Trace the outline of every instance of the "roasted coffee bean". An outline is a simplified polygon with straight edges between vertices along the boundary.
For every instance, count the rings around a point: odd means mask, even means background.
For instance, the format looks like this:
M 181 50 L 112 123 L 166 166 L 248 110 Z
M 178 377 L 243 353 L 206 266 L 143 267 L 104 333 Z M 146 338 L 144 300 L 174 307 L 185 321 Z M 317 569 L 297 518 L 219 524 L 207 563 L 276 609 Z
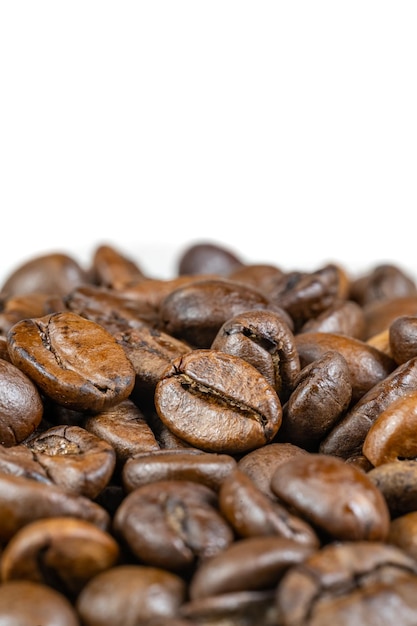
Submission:
M 1 288 L 1 292 L 5 294 L 9 297 L 19 295 L 34 293 L 58 295 L 64 295 L 76 287 L 90 282 L 88 274 L 74 258 L 67 254 L 57 252 L 39 256 L 28 260 L 20 265 L 8 275 Z
M 241 313 L 225 322 L 219 330 L 210 348 L 222 351 L 242 358 L 258 369 L 275 389 L 281 401 L 284 402 L 289 396 L 295 385 L 295 380 L 300 371 L 300 363 L 294 336 L 286 321 L 276 312 L 260 310 Z
M 48 475 L 46 470 L 38 461 L 33 453 L 27 445 L 21 444 L 20 445 L 8 446 L 0 445 L 0 473 L 16 476 L 20 476 L 48 484 L 54 484 Z
M 314 547 L 281 537 L 273 536 L 263 536 L 241 539 L 236 541 L 223 551 L 202 563 L 191 578 L 189 589 L 190 600 L 192 600 L 239 591 L 251 590 L 274 589 L 278 582 L 289 567 L 302 561 L 315 551 Z
M 298 455 L 278 466 L 271 479 L 271 488 L 278 498 L 303 519 L 307 520 L 320 534 L 332 540 L 344 540 L 359 541 L 363 540 L 384 541 L 388 534 L 390 518 L 387 505 L 381 492 L 366 474 L 351 464 L 345 464 L 341 458 L 312 453 L 308 455 Z
M 32 438 L 25 444 L 30 450 L 34 458 L 44 470 L 49 479 L 66 490 L 80 494 L 92 499 L 96 498 L 109 482 L 115 469 L 116 455 L 112 446 L 106 441 L 78 426 L 59 425 L 48 429 Z
M 127 398 L 133 389 L 135 380 L 135 372 L 122 347 L 118 345 L 112 335 L 99 325 L 70 312 L 62 312 L 39 318 L 24 320 L 16 324 L 8 333 L 8 350 L 13 364 L 24 372 L 42 391 L 45 395 L 60 404 L 76 410 L 99 411 Z
M 196 348 L 209 348 L 213 342 L 222 325 L 231 318 L 239 314 L 252 310 L 262 310 L 269 309 L 281 314 L 292 330 L 292 321 L 284 310 L 276 305 L 260 291 L 254 288 L 226 278 L 200 280 L 181 287 L 170 293 L 162 302 L 160 312 L 161 327 L 167 333 L 182 340 Z
M 254 287 L 258 289 L 267 295 L 273 291 L 276 285 L 281 283 L 285 275 L 285 272 L 277 266 L 270 264 L 244 264 L 233 271 L 226 276 L 232 280 Z
M 277 499 L 273 500 L 262 492 L 248 476 L 237 468 L 223 482 L 219 491 L 219 507 L 221 512 L 233 528 L 236 534 L 241 538 L 267 536 L 276 536 L 288 539 L 304 545 L 316 547 L 319 545 L 319 539 L 310 524 L 299 517 L 290 513 Z
M 302 454 L 307 454 L 307 450 L 288 442 L 282 443 L 274 442 L 256 449 L 243 455 L 239 460 L 237 464 L 238 469 L 249 477 L 260 491 L 275 501 L 276 497 L 270 487 L 270 480 L 275 470 L 279 465 L 295 455 Z
M 0 624 L 7 626 L 82 626 L 76 611 L 65 596 L 47 585 L 25 580 L 14 580 L 0 584 Z
M 345 335 L 363 340 L 365 336 L 365 322 L 363 310 L 357 303 L 352 300 L 347 300 L 341 299 L 336 301 L 329 307 L 317 316 L 306 321 L 299 331 L 300 333 L 311 332 L 322 332 Z
M 302 563 L 294 565 L 284 575 L 277 588 L 276 601 L 278 615 L 276 623 L 285 626 L 360 626 L 391 626 L 396 623 L 406 626 L 416 625 L 417 615 L 417 569 L 416 562 L 397 547 L 377 542 L 355 541 L 329 544 L 323 547 L 305 559 Z
M 122 471 L 122 479 L 125 490 L 129 492 L 143 485 L 162 480 L 185 480 L 197 482 L 206 485 L 217 492 L 225 478 L 235 469 L 237 462 L 232 456 L 224 454 L 207 453 L 196 449 L 178 450 L 162 450 L 147 453 L 137 454 L 126 461 Z
M 10 362 L 10 357 L 8 352 L 7 343 L 6 337 L 0 336 L 0 359 Z
M 308 320 L 316 317 L 346 294 L 346 278 L 341 268 L 334 264 L 329 264 L 315 271 L 300 273 L 293 282 L 287 283 L 286 288 L 269 295 L 273 302 L 288 313 L 293 321 L 295 333 L 299 331 Z
M 417 440 L 415 436 L 417 428 L 417 390 L 406 394 L 392 403 L 383 411 L 372 425 L 365 438 L 363 445 L 363 452 L 367 459 L 375 466 L 397 460 L 412 459 L 417 459 Z
M 411 295 L 409 296 L 398 297 L 388 300 L 376 301 L 363 307 L 365 322 L 365 339 L 373 337 L 389 328 L 396 318 L 404 316 L 417 316 L 417 295 Z
M 92 285 L 83 285 L 69 292 L 63 299 L 66 310 L 98 324 L 112 334 L 132 328 L 143 328 L 155 323 L 155 314 L 152 308 L 144 306 L 114 290 L 104 287 Z
M 276 392 L 257 369 L 239 357 L 214 350 L 194 350 L 172 362 L 172 366 L 168 368 L 157 385 L 155 393 L 155 407 L 161 419 L 173 433 L 190 444 L 206 451 L 221 452 L 231 454 L 241 453 L 268 443 L 278 431 L 282 416 L 282 407 Z
M 51 313 L 63 311 L 66 308 L 62 297 L 48 294 L 39 293 L 35 293 L 26 294 L 13 296 L 7 299 L 4 305 L 3 310 L 0 314 L 0 334 L 6 336 L 11 327 L 16 323 L 24 319 L 35 317 L 40 317 Z
M 158 451 L 160 447 L 151 428 L 147 422 L 143 412 L 135 405 L 131 399 L 127 399 L 118 403 L 118 404 L 93 415 L 86 417 L 84 424 L 85 429 L 111 445 L 115 452 L 118 465 L 123 466 L 127 459 L 141 453 L 154 451 Z
M 226 276 L 243 265 L 243 261 L 239 257 L 236 252 L 224 246 L 210 242 L 198 242 L 189 246 L 183 250 L 178 260 L 178 275 L 211 274 L 225 275 Z
M 417 510 L 417 461 L 413 460 L 397 460 L 372 468 L 367 474 L 368 477 L 383 495 L 389 509 L 392 518 Z
M 242 591 L 226 593 L 185 602 L 180 608 L 180 615 L 191 620 L 193 625 L 204 626 L 277 626 L 277 616 L 273 591 L 268 590 L 260 591 Z
M 13 536 L 4 549 L 0 563 L 0 573 L 2 582 L 13 580 L 27 580 L 46 584 L 73 598 L 78 594 L 89 580 L 101 572 L 115 565 L 119 557 L 120 549 L 114 538 L 108 533 L 100 529 L 93 524 L 84 520 L 67 517 L 53 517 L 32 522 L 21 529 Z
M 389 345 L 393 359 L 399 364 L 403 363 L 416 356 L 417 356 L 417 315 L 415 316 L 402 316 L 394 320 L 388 329 L 389 339 Z
M 417 356 L 398 367 L 390 374 L 369 390 L 347 413 L 342 419 L 330 432 L 320 445 L 320 451 L 325 454 L 335 455 L 344 458 L 361 454 L 364 441 L 371 426 L 378 419 L 379 415 L 398 399 L 417 389 Z
M 387 542 L 396 546 L 403 550 L 410 557 L 417 561 L 417 511 L 412 511 L 394 519 L 391 521 L 388 535 Z
M 414 279 L 410 276 L 400 267 L 392 264 L 382 264 L 376 266 L 368 272 L 351 281 L 350 286 L 350 295 L 352 299 L 359 303 L 362 307 L 375 302 L 387 301 L 395 298 L 413 296 L 417 295 L 417 287 Z
M 114 516 L 114 530 L 127 544 L 134 555 L 143 563 L 177 572 L 183 572 L 193 568 L 201 561 L 211 557 L 223 550 L 233 542 L 234 537 L 233 530 L 220 514 L 217 507 L 217 494 L 205 485 L 190 481 L 173 479 L 163 481 L 153 482 L 137 488 L 126 496 Z
M 296 345 L 300 360 L 301 368 L 322 357 L 325 352 L 332 351 L 339 352 L 345 359 L 349 367 L 352 389 L 352 403 L 356 402 L 368 391 L 378 383 L 384 380 L 396 367 L 396 363 L 384 353 L 369 345 L 365 342 L 355 338 L 333 333 L 314 332 L 316 333 L 302 333 L 295 336 Z
M 112 245 L 102 244 L 95 249 L 93 254 L 91 271 L 94 282 L 101 286 L 116 290 L 121 289 L 133 282 L 137 282 L 146 278 L 146 276 L 137 263 L 116 248 Z
M 148 327 L 131 328 L 114 334 L 116 341 L 124 350 L 127 357 L 132 364 L 136 374 L 135 387 L 131 395 L 140 403 L 153 398 L 156 386 L 168 366 L 177 358 L 192 350 L 189 345 L 157 329 Z
M 10 540 L 16 532 L 29 523 L 39 519 L 54 517 L 73 517 L 85 520 L 94 524 L 103 530 L 108 530 L 110 523 L 110 518 L 106 510 L 88 498 L 65 490 L 58 486 L 42 483 L 25 477 L 8 475 L 0 473 L 0 517 L 1 521 L 0 528 L 0 544 L 4 544 Z
M 42 400 L 37 388 L 30 378 L 16 366 L 8 361 L 0 358 L 0 445 L 12 446 L 21 442 L 36 430 L 42 419 L 44 409 Z
M 186 587 L 184 581 L 178 576 L 163 569 L 140 565 L 119 565 L 102 572 L 90 580 L 82 590 L 77 600 L 76 604 L 83 626 L 135 626 L 142 624 L 151 626 L 153 619 L 162 618 L 173 618 L 177 616 L 186 596 Z
M 340 353 L 330 350 L 302 369 L 298 377 L 295 381 L 295 388 L 288 401 L 283 408 L 283 420 L 277 439 L 284 442 L 290 442 L 309 451 L 317 451 L 320 443 L 349 407 L 352 395 L 352 388 L 349 368 L 345 359 Z

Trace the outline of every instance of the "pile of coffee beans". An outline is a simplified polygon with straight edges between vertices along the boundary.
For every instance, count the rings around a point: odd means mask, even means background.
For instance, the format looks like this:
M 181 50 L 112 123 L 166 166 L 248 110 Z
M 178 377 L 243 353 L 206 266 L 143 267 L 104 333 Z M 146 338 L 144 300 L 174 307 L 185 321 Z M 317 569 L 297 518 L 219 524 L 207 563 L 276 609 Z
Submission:
M 87 267 L 65 252 L 51 252 L 22 263 L 0 285 L 0 624 L 19 626 L 385 626 L 417 624 L 417 286 L 414 278 L 396 264 L 378 264 L 358 276 L 334 262 L 312 270 L 245 261 L 220 244 L 196 241 L 179 255 L 176 275 L 164 279 L 145 274 L 139 263 L 111 244 L 97 245 Z

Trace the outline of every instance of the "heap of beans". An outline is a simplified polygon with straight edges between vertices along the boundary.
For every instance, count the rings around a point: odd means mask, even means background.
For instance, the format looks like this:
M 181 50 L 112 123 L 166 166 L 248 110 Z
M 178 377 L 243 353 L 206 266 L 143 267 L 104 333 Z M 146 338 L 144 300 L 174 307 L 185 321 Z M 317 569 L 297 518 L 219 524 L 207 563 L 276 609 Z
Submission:
M 417 287 L 414 278 L 394 264 L 381 264 L 353 278 L 345 268 L 330 262 L 313 271 L 283 270 L 277 265 L 245 261 L 223 246 L 203 242 L 191 244 L 179 257 L 177 274 L 168 280 L 144 274 L 139 263 L 111 245 L 97 245 L 87 268 L 66 253 L 49 253 L 23 263 L 5 279 L 0 291 L 0 623 L 21 626 L 384 626 L 417 624 Z

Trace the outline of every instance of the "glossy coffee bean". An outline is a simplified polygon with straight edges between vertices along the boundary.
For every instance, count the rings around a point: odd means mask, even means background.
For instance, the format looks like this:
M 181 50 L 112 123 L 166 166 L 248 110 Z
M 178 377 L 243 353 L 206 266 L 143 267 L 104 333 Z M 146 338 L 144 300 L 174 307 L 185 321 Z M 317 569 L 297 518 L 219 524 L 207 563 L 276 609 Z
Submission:
M 179 614 L 179 610 L 185 599 L 186 590 L 184 581 L 178 576 L 162 569 L 140 565 L 120 565 L 102 572 L 89 581 L 78 597 L 76 604 L 83 626 L 136 626 L 140 624 L 153 624 L 153 620 L 164 618 L 168 620 L 175 617 Z
M 390 326 L 388 330 L 389 338 L 389 345 L 393 359 L 399 364 L 403 363 L 416 356 L 417 356 L 417 315 L 415 316 L 402 316 L 395 319 Z
M 112 445 L 79 426 L 72 426 L 60 425 L 51 428 L 33 437 L 25 444 L 29 449 L 39 465 L 44 469 L 47 476 L 54 483 L 72 492 L 78 493 L 92 499 L 96 498 L 109 482 L 115 469 L 116 455 Z
M 413 511 L 397 517 L 391 521 L 387 539 L 387 543 L 397 546 L 413 559 L 417 561 L 417 511 Z
M 363 444 L 369 430 L 380 414 L 384 411 L 395 401 L 411 392 L 415 391 L 417 387 L 417 356 L 394 369 L 392 373 L 375 385 L 352 407 L 342 419 L 330 432 L 320 445 L 320 451 L 325 454 L 335 455 L 346 459 L 362 453 Z
M 41 397 L 37 388 L 30 378 L 16 366 L 8 361 L 0 358 L 0 444 L 6 446 L 12 446 L 21 442 L 36 430 L 42 419 L 44 408 Z
M 356 541 L 352 542 L 338 542 L 327 545 L 306 558 L 304 562 L 293 566 L 284 575 L 278 586 L 276 594 L 277 623 L 283 626 L 355 626 L 359 624 L 363 626 L 389 626 L 396 623 L 406 626 L 411 626 L 416 623 L 417 613 L 417 571 L 416 562 L 399 548 L 378 542 Z
M 193 446 L 208 451 L 232 454 L 248 451 L 271 441 L 280 427 L 282 415 L 282 407 L 275 390 L 258 371 L 257 369 L 239 357 L 214 350 L 194 350 L 173 362 L 157 385 L 155 393 L 155 407 L 161 419 L 173 433 Z
M 417 425 L 417 390 L 406 394 L 392 403 L 383 411 L 372 425 L 365 438 L 363 445 L 363 452 L 367 459 L 375 466 L 397 460 L 412 459 L 417 459 L 417 441 L 415 437 Z
M 140 486 L 162 480 L 186 480 L 201 483 L 214 490 L 218 491 L 225 478 L 234 470 L 237 464 L 236 460 L 231 455 L 204 452 L 196 449 L 178 450 L 162 450 L 146 453 L 138 454 L 126 461 L 122 471 L 122 480 L 126 492 L 130 492 Z
M 182 252 L 178 260 L 178 275 L 201 274 L 216 274 L 226 276 L 243 265 L 243 262 L 236 253 L 227 247 L 217 243 L 207 242 L 197 242 L 185 248 Z
M 156 451 L 160 449 L 158 442 L 142 411 L 129 398 L 105 410 L 86 417 L 83 423 L 85 429 L 110 445 L 115 452 L 117 462 L 120 468 L 130 458 L 141 453 Z
M 213 556 L 231 544 L 234 538 L 232 529 L 220 514 L 217 507 L 217 497 L 214 491 L 202 484 L 190 481 L 173 479 L 151 483 L 137 488 L 126 496 L 116 512 L 113 522 L 115 531 L 127 544 L 134 555 L 143 563 L 177 572 L 186 571 L 196 566 L 200 561 Z
M 66 597 L 49 586 L 39 583 L 23 580 L 14 580 L 0 584 L 0 624 L 7 626 L 81 626 L 77 612 Z
M 351 281 L 350 288 L 350 296 L 362 306 L 377 302 L 387 301 L 395 298 L 411 296 L 417 295 L 417 287 L 414 279 L 398 266 L 393 264 L 378 264 L 368 272 Z
M 136 261 L 129 257 L 123 252 L 112 245 L 106 244 L 101 244 L 95 248 L 92 258 L 92 263 L 91 272 L 95 283 L 102 286 L 117 290 L 122 288 L 133 282 L 139 281 L 146 278 L 146 277 Z
M 277 312 L 260 310 L 241 313 L 225 322 L 219 330 L 210 348 L 222 351 L 242 358 L 258 369 L 275 389 L 282 403 L 286 400 L 295 386 L 295 380 L 300 370 L 300 362 L 293 333 L 284 319 Z
M 261 491 L 248 476 L 237 468 L 223 482 L 219 491 L 219 507 L 222 514 L 233 528 L 237 536 L 243 538 L 249 537 L 272 536 L 281 537 L 304 545 L 316 547 L 319 545 L 319 540 L 311 525 L 296 515 L 289 512 L 277 499 L 273 500 Z
M 284 442 L 290 442 L 309 451 L 317 451 L 320 443 L 349 407 L 352 395 L 352 388 L 349 367 L 345 359 L 340 353 L 330 350 L 303 368 L 295 382 L 295 388 L 288 401 L 283 408 L 283 420 L 277 439 Z
M 286 313 L 269 299 L 260 290 L 229 279 L 224 278 L 220 279 L 205 279 L 180 287 L 168 295 L 161 304 L 160 317 L 161 328 L 167 333 L 182 340 L 196 348 L 209 348 L 213 342 L 222 325 L 231 318 L 239 314 L 252 310 L 267 309 L 274 310 L 284 316 L 285 321 L 292 327 L 291 321 Z
M 220 594 L 205 598 L 201 598 L 185 602 L 180 608 L 180 614 L 198 626 L 268 626 L 277 626 L 277 615 L 275 606 L 274 593 L 271 589 L 260 591 L 240 591 Z
M 339 299 L 317 316 L 306 321 L 299 331 L 300 333 L 311 332 L 322 332 L 345 335 L 359 339 L 364 339 L 365 333 L 365 322 L 363 310 L 357 303 L 352 300 Z
M 404 316 L 417 316 L 417 295 L 410 295 L 408 296 L 396 297 L 391 299 L 373 302 L 363 307 L 365 322 L 365 339 L 370 338 L 389 328 L 396 318 Z
M 104 509 L 93 501 L 83 496 L 69 492 L 57 486 L 43 483 L 25 477 L 8 475 L 0 473 L 0 518 L 3 522 L 0 526 L 0 544 L 4 544 L 12 538 L 15 533 L 26 525 L 39 519 L 54 517 L 72 517 L 85 520 L 96 525 L 99 529 L 108 530 L 110 523 L 110 517 Z
M 2 582 L 13 580 L 28 580 L 49 585 L 68 596 L 73 597 L 78 594 L 88 581 L 99 573 L 115 565 L 119 557 L 120 549 L 114 538 L 108 533 L 100 529 L 93 524 L 84 520 L 68 517 L 53 517 L 32 522 L 19 530 L 10 540 L 4 550 L 1 559 L 0 572 Z
M 271 488 L 278 498 L 325 536 L 331 539 L 359 541 L 363 540 L 384 541 L 388 533 L 390 517 L 388 508 L 383 495 L 366 474 L 351 464 L 345 464 L 341 458 L 320 454 L 298 455 L 278 466 L 271 480 Z
M 396 363 L 384 353 L 380 351 L 361 340 L 339 334 L 315 332 L 313 333 L 302 333 L 295 336 L 296 344 L 302 368 L 323 356 L 324 352 L 333 351 L 339 352 L 345 359 L 349 367 L 352 389 L 352 403 L 356 402 L 368 391 L 378 383 L 384 380 L 396 367 Z
M 58 252 L 38 256 L 30 259 L 20 265 L 9 274 L 2 286 L 1 291 L 9 296 L 20 295 L 32 293 L 36 293 L 58 295 L 64 295 L 76 287 L 89 282 L 88 274 L 74 258 L 67 254 Z
M 189 591 L 191 600 L 239 591 L 251 590 L 274 589 L 278 582 L 289 567 L 302 561 L 315 551 L 314 547 L 277 536 L 262 536 L 242 539 L 236 541 L 220 553 L 201 564 L 197 569 L 190 582 Z
M 271 478 L 275 470 L 279 465 L 295 455 L 302 454 L 307 454 L 307 450 L 288 442 L 282 443 L 274 442 L 256 449 L 247 453 L 240 458 L 237 464 L 237 468 L 242 472 L 248 476 L 260 491 L 275 501 L 277 496 L 271 491 L 270 484 Z
M 24 320 L 16 324 L 8 333 L 8 350 L 13 364 L 24 372 L 42 391 L 45 395 L 60 404 L 76 410 L 98 411 L 127 398 L 133 389 L 135 380 L 135 373 L 133 367 L 122 349 L 110 333 L 100 326 L 73 313 L 63 312 L 40 318 Z
M 417 510 L 417 461 L 413 460 L 395 460 L 397 461 L 388 462 L 373 468 L 367 473 L 368 477 L 383 495 L 389 509 L 392 518 Z

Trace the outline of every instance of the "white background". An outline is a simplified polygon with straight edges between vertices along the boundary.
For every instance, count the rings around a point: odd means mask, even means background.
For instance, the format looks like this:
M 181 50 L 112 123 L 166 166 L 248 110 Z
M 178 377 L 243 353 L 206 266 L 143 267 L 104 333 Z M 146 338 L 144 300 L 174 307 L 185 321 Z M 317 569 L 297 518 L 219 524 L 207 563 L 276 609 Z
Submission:
M 174 273 L 179 252 L 194 241 L 209 240 L 226 245 L 251 262 L 271 262 L 288 269 L 314 268 L 331 259 L 357 273 L 384 261 L 394 262 L 417 274 L 417 178 L 417 3 L 413 1 L 252 2 L 157 0 L 146 2 L 0 0 L 0 278 L 32 255 L 56 250 L 72 252 L 84 264 L 99 243 L 111 243 L 133 256 L 148 273 L 164 277 Z

